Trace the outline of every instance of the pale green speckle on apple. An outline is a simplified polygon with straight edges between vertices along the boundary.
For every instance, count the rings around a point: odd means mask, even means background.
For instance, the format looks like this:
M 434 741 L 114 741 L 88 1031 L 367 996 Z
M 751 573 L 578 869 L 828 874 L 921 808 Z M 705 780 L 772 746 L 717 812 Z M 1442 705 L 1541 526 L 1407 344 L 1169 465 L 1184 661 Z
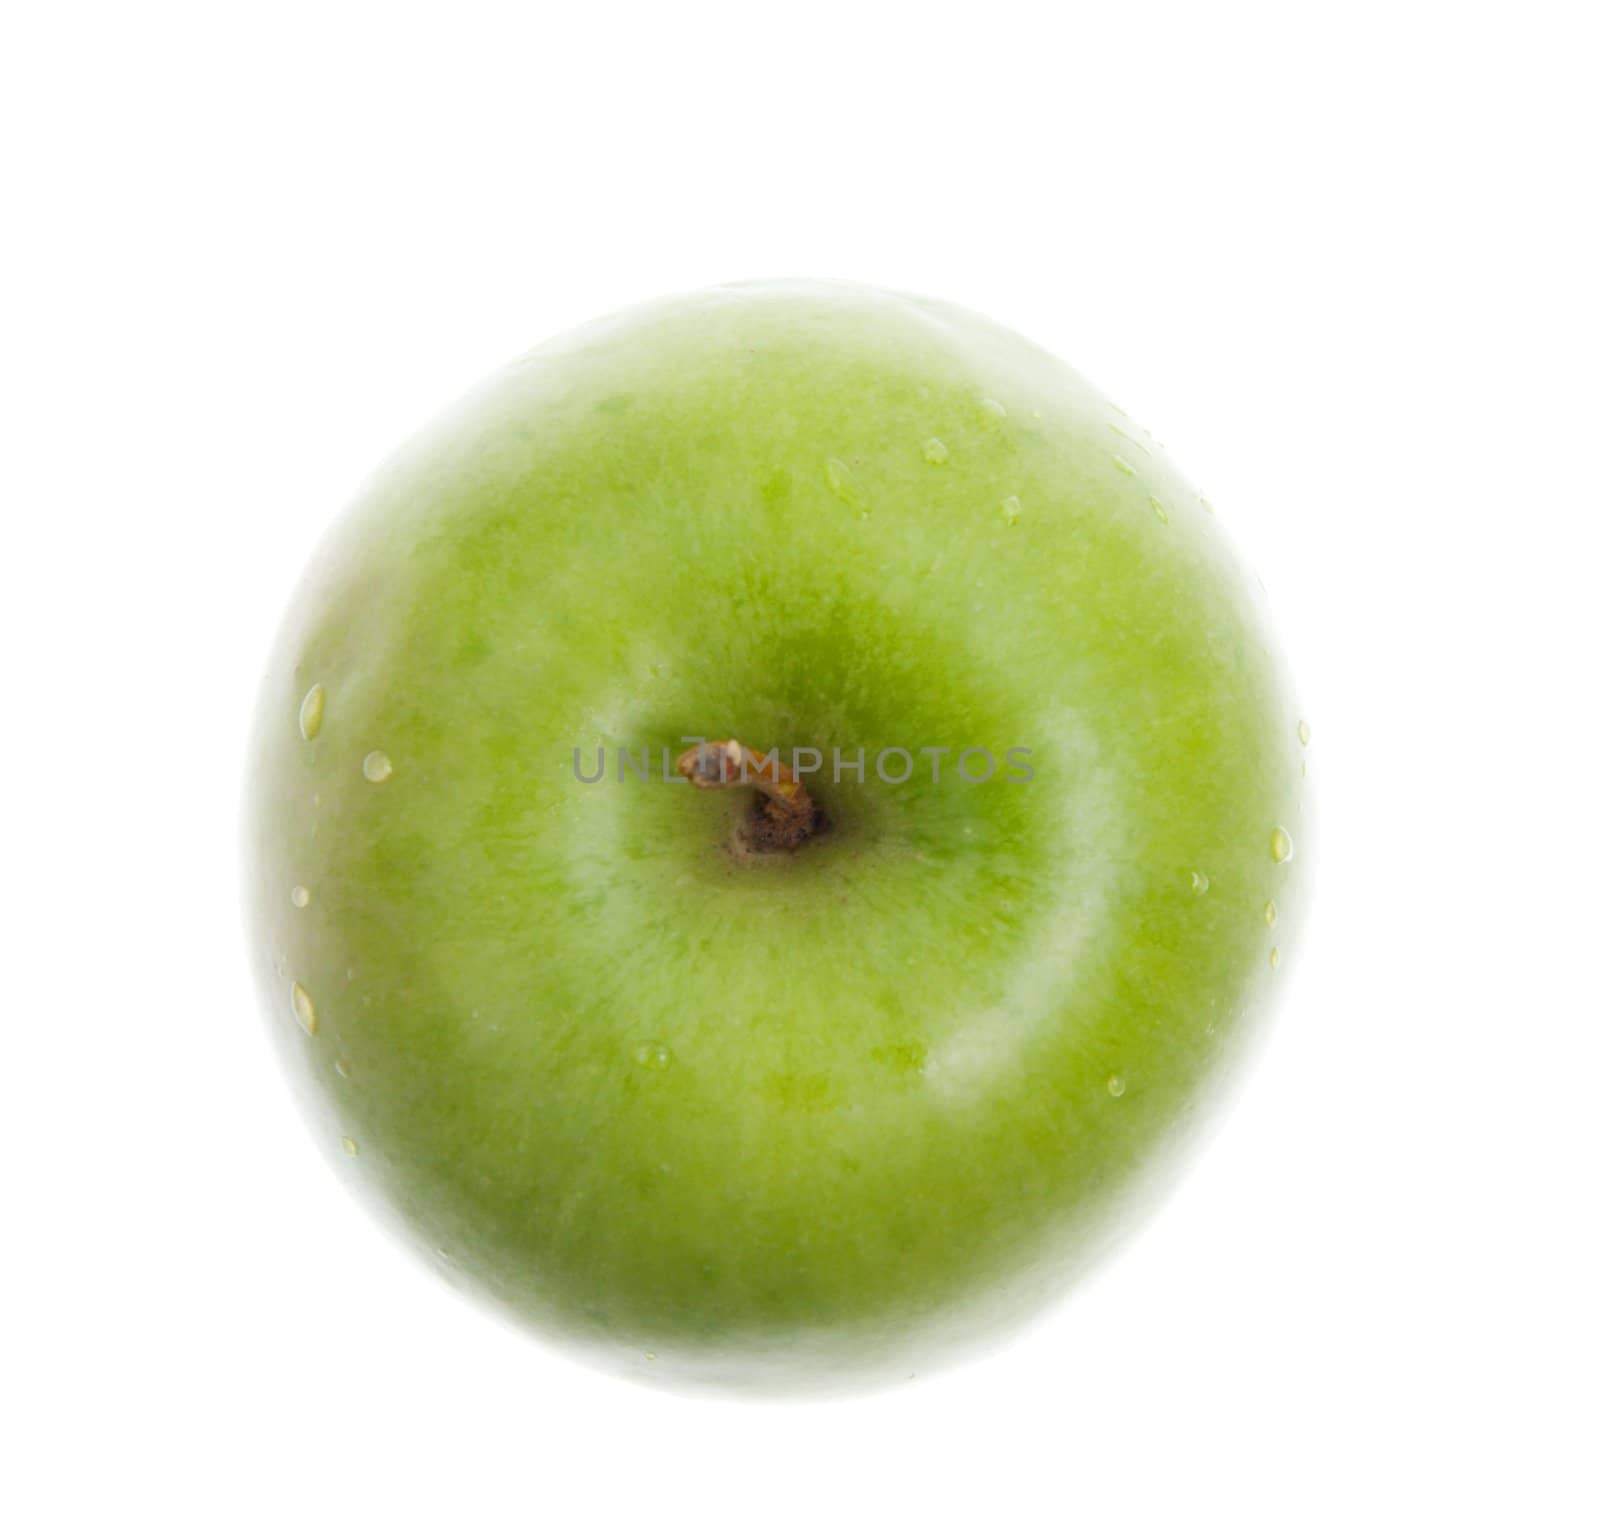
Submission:
M 1206 504 L 1153 443 L 1069 369 L 1018 336 L 949 305 L 840 284 L 778 283 L 723 288 L 625 313 L 543 346 L 486 384 L 390 461 L 319 552 L 289 614 L 263 684 L 246 807 L 248 912 L 268 1023 L 330 1158 L 443 1272 L 549 1338 L 646 1380 L 782 1390 L 907 1376 L 1023 1321 L 1102 1255 L 1160 1186 L 1248 1044 L 1304 912 L 1306 725 L 1293 704 L 1255 591 Z M 754 848 L 752 792 L 667 779 L 693 738 L 867 760 L 864 770 L 809 774 L 806 827 Z M 880 780 L 871 757 L 904 748 L 916 761 L 905 781 Z M 965 781 L 956 757 L 983 748 L 998 762 L 987 781 Z M 614 762 L 647 749 L 648 781 Z M 948 750 L 934 781 L 924 750 Z

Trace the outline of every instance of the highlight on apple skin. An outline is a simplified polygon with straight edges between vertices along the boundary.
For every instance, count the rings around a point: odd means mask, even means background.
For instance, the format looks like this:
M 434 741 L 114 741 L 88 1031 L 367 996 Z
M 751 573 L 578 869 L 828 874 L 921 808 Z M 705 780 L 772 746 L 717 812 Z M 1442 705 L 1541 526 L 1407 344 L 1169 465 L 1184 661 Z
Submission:
M 1161 1189 L 1257 1030 L 1305 913 L 1307 727 L 1291 698 L 1259 601 L 1209 507 L 1150 438 L 1067 367 L 1015 334 L 949 305 L 845 284 L 788 282 L 721 288 L 627 312 L 542 346 L 482 386 L 388 462 L 317 553 L 288 613 L 262 686 L 246 799 L 247 915 L 268 1028 L 330 1161 L 439 1271 L 553 1342 L 644 1380 L 760 1391 L 845 1387 L 916 1375 L 1021 1324 L 1098 1260 Z

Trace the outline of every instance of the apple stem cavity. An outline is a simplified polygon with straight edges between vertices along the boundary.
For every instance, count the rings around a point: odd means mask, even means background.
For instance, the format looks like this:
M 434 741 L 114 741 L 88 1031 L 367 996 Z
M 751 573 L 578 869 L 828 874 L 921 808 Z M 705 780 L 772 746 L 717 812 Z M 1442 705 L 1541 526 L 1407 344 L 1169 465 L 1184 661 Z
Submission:
M 776 750 L 766 755 L 733 739 L 700 744 L 677 756 L 676 771 L 699 789 L 716 790 L 749 787 L 757 793 L 755 812 L 738 840 L 745 851 L 756 855 L 793 850 L 827 828 L 827 820 L 793 769 L 781 763 Z

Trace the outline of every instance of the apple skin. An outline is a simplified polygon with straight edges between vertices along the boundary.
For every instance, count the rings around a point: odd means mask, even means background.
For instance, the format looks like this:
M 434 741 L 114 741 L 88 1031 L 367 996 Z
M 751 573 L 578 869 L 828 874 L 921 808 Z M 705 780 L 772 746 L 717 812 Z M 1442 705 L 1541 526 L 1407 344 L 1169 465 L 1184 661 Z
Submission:
M 319 552 L 292 605 L 263 684 L 246 803 L 248 919 L 269 1028 L 329 1158 L 443 1273 L 555 1342 L 641 1378 L 765 1391 L 839 1387 L 916 1374 L 1024 1320 L 1099 1257 L 1154 1196 L 1258 1026 L 1303 912 L 1305 747 L 1258 597 L 1206 506 L 1147 436 L 1065 366 L 1014 334 L 952 306 L 848 285 L 788 282 L 721 288 L 604 319 L 536 350 L 467 398 L 389 462 Z M 661 760 L 692 736 L 868 753 L 867 780 L 813 778 L 834 829 L 791 853 L 739 860 L 729 847 L 748 799 L 661 781 Z M 903 786 L 878 781 L 870 757 L 890 746 L 1029 747 L 1032 781 L 970 784 L 923 761 Z M 655 780 L 579 784 L 600 747 L 650 750 Z

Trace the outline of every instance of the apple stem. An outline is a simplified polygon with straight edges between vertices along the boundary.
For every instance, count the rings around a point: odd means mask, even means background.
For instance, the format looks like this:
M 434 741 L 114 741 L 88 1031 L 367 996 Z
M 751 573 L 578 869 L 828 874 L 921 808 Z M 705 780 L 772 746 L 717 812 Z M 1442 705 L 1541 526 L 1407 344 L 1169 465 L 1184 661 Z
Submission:
M 765 755 L 732 739 L 701 744 L 677 756 L 676 771 L 698 788 L 711 790 L 751 787 L 759 794 L 757 811 L 742 841 L 754 853 L 794 849 L 825 827 L 827 822 L 798 776 L 779 760 L 777 752 Z

